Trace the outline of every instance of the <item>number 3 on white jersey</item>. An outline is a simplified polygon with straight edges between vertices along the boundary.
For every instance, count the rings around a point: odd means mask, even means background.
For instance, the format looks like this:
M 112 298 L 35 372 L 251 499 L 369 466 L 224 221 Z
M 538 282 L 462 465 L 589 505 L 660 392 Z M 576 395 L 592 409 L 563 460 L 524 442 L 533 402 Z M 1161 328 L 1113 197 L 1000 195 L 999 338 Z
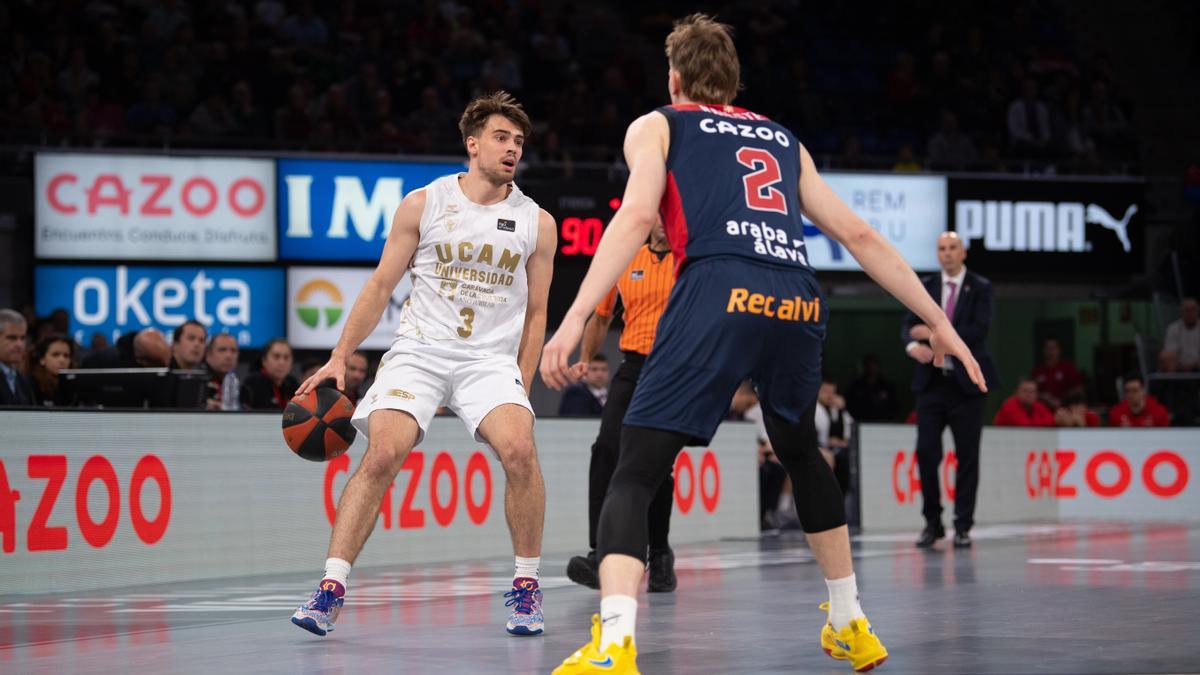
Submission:
M 462 308 L 459 313 L 463 320 L 463 326 L 459 327 L 457 330 L 458 335 L 464 339 L 469 337 L 473 331 L 473 323 L 475 316 L 475 311 L 471 308 Z

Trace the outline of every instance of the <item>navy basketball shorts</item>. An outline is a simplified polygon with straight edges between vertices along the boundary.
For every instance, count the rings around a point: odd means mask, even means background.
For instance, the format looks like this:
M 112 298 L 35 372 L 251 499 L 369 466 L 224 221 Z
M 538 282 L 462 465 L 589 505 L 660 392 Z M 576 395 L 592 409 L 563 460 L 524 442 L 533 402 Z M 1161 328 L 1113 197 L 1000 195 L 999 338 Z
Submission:
M 821 350 L 826 328 L 827 309 L 814 276 L 806 270 L 790 269 L 729 257 L 703 258 L 687 267 L 678 279 L 659 324 L 654 346 L 643 370 L 623 423 L 630 425 L 684 433 L 692 437 L 688 445 L 707 445 L 729 408 L 732 395 L 743 380 L 749 377 L 756 385 L 763 410 L 794 424 L 798 422 L 816 396 L 821 381 Z

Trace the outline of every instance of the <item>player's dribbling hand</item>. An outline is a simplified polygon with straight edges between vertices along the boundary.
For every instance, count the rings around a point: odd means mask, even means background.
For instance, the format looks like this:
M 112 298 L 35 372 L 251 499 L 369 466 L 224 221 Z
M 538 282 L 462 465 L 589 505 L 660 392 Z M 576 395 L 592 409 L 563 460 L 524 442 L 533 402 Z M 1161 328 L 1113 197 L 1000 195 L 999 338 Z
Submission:
M 547 342 L 543 350 L 539 370 L 544 383 L 550 388 L 558 390 L 579 379 L 570 364 L 570 358 L 581 341 L 583 328 L 583 321 L 568 314 L 564 319 L 550 341 Z
M 947 321 L 940 326 L 933 328 L 930 335 L 930 346 L 934 352 L 933 365 L 938 367 L 942 366 L 947 355 L 954 356 L 966 371 L 970 380 L 978 387 L 981 392 L 987 393 L 987 385 L 980 368 L 970 351 L 950 323 Z
M 345 360 L 333 357 L 311 376 L 303 382 L 297 390 L 295 396 L 300 397 L 315 389 L 320 383 L 328 379 L 333 378 L 339 391 L 344 390 Z

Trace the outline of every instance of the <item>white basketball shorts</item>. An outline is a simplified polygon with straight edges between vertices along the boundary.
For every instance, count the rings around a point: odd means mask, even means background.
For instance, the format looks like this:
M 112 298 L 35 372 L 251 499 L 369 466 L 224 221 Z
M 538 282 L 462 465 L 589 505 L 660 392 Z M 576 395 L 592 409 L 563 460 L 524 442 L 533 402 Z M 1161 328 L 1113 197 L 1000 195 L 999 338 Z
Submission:
M 479 442 L 487 442 L 478 435 L 479 425 L 492 410 L 504 404 L 519 405 L 533 412 L 521 380 L 521 374 L 515 358 L 507 355 L 473 355 L 459 347 L 444 346 L 400 338 L 383 357 L 372 385 L 360 401 L 352 418 L 352 423 L 361 434 L 368 435 L 368 419 L 375 410 L 388 409 L 405 411 L 415 419 L 420 429 L 417 444 L 422 441 L 439 407 L 446 406 L 462 420 L 470 434 Z

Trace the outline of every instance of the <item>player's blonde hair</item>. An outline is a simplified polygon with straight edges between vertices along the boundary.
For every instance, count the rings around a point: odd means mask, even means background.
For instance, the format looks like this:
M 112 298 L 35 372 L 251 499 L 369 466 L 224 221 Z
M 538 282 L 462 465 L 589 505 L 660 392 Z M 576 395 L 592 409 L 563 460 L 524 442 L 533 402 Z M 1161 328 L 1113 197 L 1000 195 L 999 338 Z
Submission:
M 466 145 L 468 137 L 477 136 L 482 132 L 490 116 L 498 114 L 508 119 L 521 128 L 523 134 L 528 137 L 531 130 L 531 121 L 522 106 L 512 95 L 505 91 L 498 91 L 473 100 L 465 109 L 459 121 L 459 127 L 464 145 Z
M 679 73 L 681 89 L 688 98 L 698 103 L 727 104 L 734 99 L 740 87 L 740 64 L 732 38 L 732 29 L 729 25 L 718 22 L 708 15 L 695 13 L 676 21 L 673 30 L 665 40 L 665 51 L 671 68 Z

